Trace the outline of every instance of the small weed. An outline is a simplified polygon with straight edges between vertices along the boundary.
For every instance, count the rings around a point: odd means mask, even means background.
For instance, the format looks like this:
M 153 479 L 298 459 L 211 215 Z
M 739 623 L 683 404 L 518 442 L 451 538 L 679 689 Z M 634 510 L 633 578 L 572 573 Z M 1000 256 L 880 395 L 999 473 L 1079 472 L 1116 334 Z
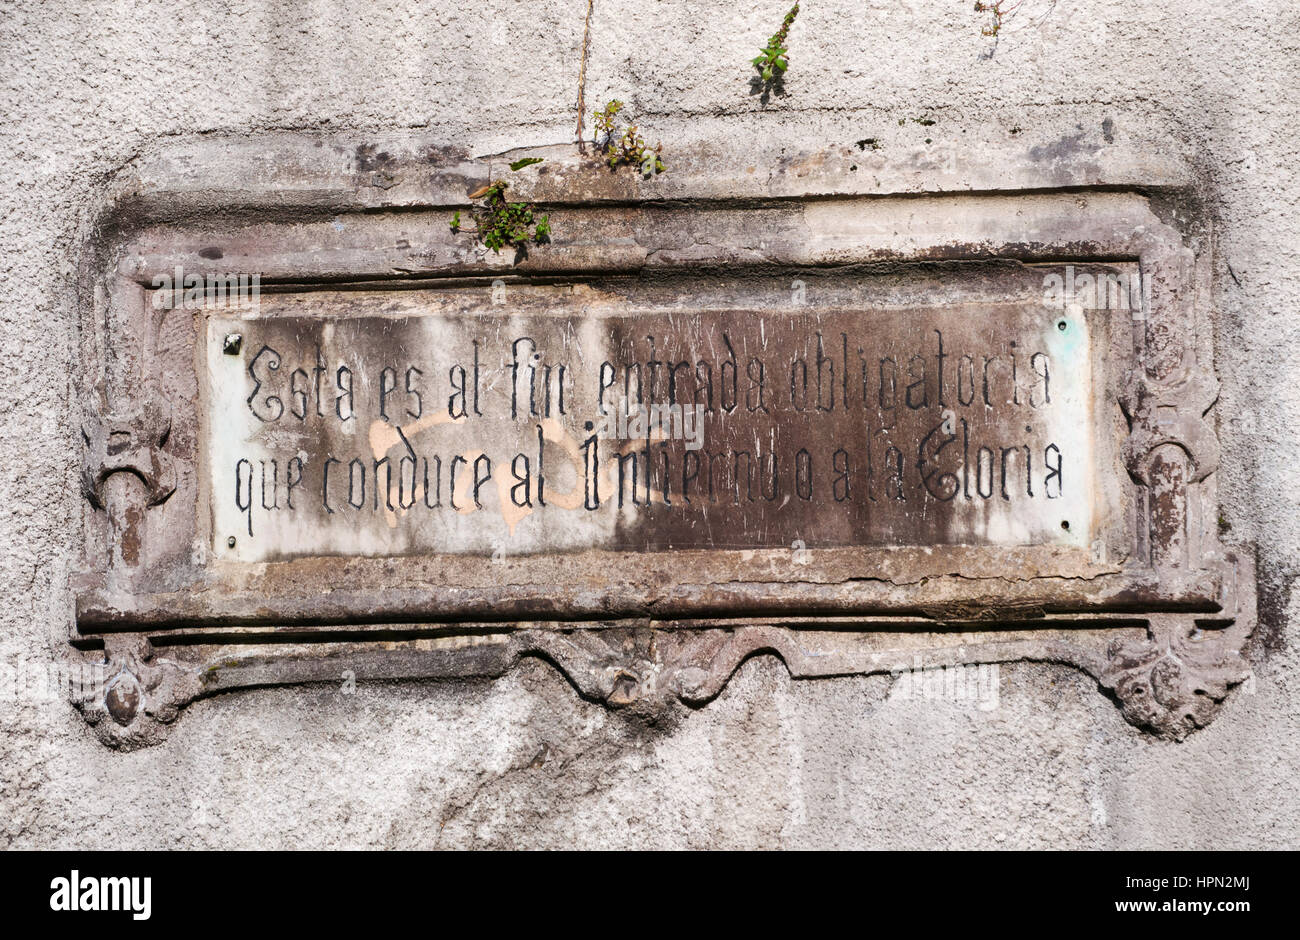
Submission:
M 797 1 L 786 15 L 780 29 L 769 39 L 767 44 L 752 61 L 753 66 L 759 71 L 763 83 L 770 83 L 783 76 L 788 67 L 788 48 L 785 44 L 791 27 L 799 11 L 799 4 Z
M 474 234 L 483 245 L 498 254 L 502 248 L 525 248 L 528 243 L 541 244 L 549 240 L 551 229 L 548 216 L 535 217 L 535 206 L 525 202 L 508 202 L 504 196 L 509 183 L 498 180 L 489 183 L 470 193 L 469 199 L 482 201 L 471 209 L 475 225 L 467 234 Z M 455 211 L 449 224 L 452 232 L 458 234 L 462 232 L 461 212 Z M 525 158 L 510 165 L 513 171 L 541 162 L 541 158 Z
M 637 166 L 645 178 L 665 171 L 666 167 L 660 156 L 662 145 L 658 144 L 650 149 L 638 132 L 637 125 L 633 124 L 621 128 L 617 116 L 624 107 L 622 102 L 616 99 L 608 102 L 602 110 L 594 112 L 595 132 L 594 140 L 612 169 L 622 165 Z

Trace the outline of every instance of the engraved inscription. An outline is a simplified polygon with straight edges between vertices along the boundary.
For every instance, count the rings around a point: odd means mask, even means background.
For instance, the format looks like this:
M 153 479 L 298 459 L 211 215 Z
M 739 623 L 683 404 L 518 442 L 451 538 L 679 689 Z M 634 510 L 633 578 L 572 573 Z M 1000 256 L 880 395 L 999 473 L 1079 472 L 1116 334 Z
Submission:
M 207 479 L 213 550 L 223 559 L 262 561 L 326 554 L 527 553 L 597 549 L 652 551 L 674 548 L 759 549 L 791 546 L 1089 545 L 1094 521 L 1092 351 L 1085 319 L 1035 304 L 970 304 L 902 310 L 682 311 L 606 315 L 563 312 L 516 314 L 501 306 L 465 314 L 407 301 L 399 310 L 307 317 L 265 310 L 259 317 L 207 317 Z M 242 336 L 232 356 L 226 337 Z

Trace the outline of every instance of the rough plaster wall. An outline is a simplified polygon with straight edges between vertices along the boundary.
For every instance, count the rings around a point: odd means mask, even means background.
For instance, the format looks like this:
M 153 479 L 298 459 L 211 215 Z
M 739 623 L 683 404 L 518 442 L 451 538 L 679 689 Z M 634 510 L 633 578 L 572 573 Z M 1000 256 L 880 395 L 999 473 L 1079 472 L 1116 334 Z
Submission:
M 984 713 L 969 703 L 902 700 L 887 677 L 795 682 L 770 658 L 747 662 L 717 702 L 647 729 L 579 698 L 550 667 L 533 663 L 494 684 L 362 685 L 352 697 L 321 687 L 239 693 L 190 706 L 164 746 L 124 755 L 103 748 L 65 701 L 0 702 L 0 846 L 456 846 L 1295 847 L 1300 840 L 1295 578 L 1300 568 L 1300 466 L 1295 429 L 1300 418 L 1300 298 L 1297 195 L 1300 12 L 1290 0 L 1225 5 L 1214 0 L 1029 0 L 990 58 L 969 0 L 808 0 L 791 34 L 792 66 L 785 93 L 763 105 L 748 92 L 747 60 L 779 22 L 787 0 L 762 0 L 742 10 L 681 0 L 595 0 L 587 102 L 622 96 L 671 158 L 673 140 L 780 138 L 794 153 L 879 137 L 884 147 L 961 146 L 964 132 L 1023 132 L 1101 145 L 1105 118 L 1115 136 L 1163 128 L 1166 142 L 1200 161 L 1218 228 L 1218 356 L 1225 451 L 1220 487 L 1229 542 L 1259 545 L 1263 617 L 1251 688 L 1234 694 L 1216 723 L 1177 746 L 1132 730 L 1090 679 L 1063 667 L 1004 666 L 999 708 Z M 33 671 L 61 653 L 72 604 L 65 585 L 75 550 L 78 448 L 68 398 L 76 336 L 70 289 L 75 252 L 104 177 L 164 136 L 280 128 L 427 128 L 477 154 L 571 139 L 583 0 L 437 2 L 0 2 L 0 316 L 4 362 L 0 372 L 0 662 Z M 931 128 L 898 120 L 933 117 Z

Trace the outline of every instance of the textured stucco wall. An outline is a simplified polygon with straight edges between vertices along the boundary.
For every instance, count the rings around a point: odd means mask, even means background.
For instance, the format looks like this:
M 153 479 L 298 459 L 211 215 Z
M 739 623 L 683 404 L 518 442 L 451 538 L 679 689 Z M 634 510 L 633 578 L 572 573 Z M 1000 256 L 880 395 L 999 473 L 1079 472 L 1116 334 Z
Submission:
M 1088 677 L 1060 666 L 1002 666 L 999 708 L 902 698 L 887 677 L 792 682 L 775 659 L 750 660 L 715 703 L 647 727 L 579 699 L 561 675 L 535 662 L 494 683 L 361 685 L 354 696 L 319 687 L 235 693 L 191 705 L 164 744 L 125 755 L 103 748 L 65 700 L 0 702 L 0 846 L 451 846 L 1294 847 L 1300 839 L 1295 577 L 1300 573 L 1300 463 L 1295 429 L 1300 418 L 1300 307 L 1297 157 L 1300 11 L 1288 0 L 1251 3 L 1027 0 L 992 55 L 969 0 L 808 0 L 794 28 L 787 92 L 763 104 L 749 93 L 747 61 L 784 14 L 784 0 L 766 0 L 737 12 L 723 5 L 595 0 L 587 100 L 626 99 L 670 160 L 673 140 L 778 140 L 796 154 L 878 137 L 884 148 L 963 147 L 963 140 L 1014 132 L 1088 143 L 1140 133 L 1199 166 L 1216 224 L 1215 296 L 1224 460 L 1219 483 L 1228 543 L 1259 548 L 1261 623 L 1251 654 L 1256 673 L 1211 726 L 1176 745 L 1132 729 Z M 76 554 L 79 450 L 69 393 L 77 340 L 71 293 L 76 252 L 107 176 L 168 136 L 279 130 L 423 128 L 474 154 L 571 140 L 584 2 L 107 2 L 0 2 L 0 349 L 0 537 L 0 662 L 34 673 L 62 653 L 72 604 L 66 580 Z

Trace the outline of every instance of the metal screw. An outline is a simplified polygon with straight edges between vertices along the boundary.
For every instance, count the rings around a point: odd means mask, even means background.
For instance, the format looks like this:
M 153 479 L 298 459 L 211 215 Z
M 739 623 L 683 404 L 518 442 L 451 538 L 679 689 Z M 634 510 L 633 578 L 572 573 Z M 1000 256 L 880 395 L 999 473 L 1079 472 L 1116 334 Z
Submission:
M 235 548 L 236 544 L 236 537 L 230 536 L 227 540 L 227 544 L 229 548 Z
M 1059 320 L 1057 325 L 1059 330 L 1064 332 L 1067 328 L 1067 321 L 1063 320 Z
M 242 335 L 237 333 L 233 333 L 225 336 L 223 344 L 223 352 L 227 355 L 238 355 L 242 345 Z

